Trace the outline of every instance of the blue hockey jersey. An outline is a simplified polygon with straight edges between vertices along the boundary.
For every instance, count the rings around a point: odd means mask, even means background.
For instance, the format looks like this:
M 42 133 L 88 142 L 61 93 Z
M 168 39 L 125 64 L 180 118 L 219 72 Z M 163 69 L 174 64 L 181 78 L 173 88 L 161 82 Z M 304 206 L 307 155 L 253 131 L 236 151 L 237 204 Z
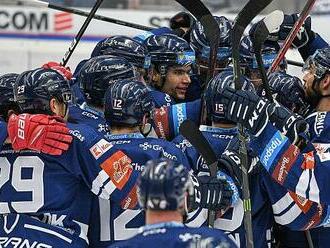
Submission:
M 219 230 L 211 229 L 206 227 L 196 228 L 189 228 L 180 223 L 174 222 L 170 222 L 166 223 L 161 223 L 157 224 L 149 225 L 142 227 L 137 235 L 130 239 L 122 242 L 116 243 L 108 248 L 152 248 L 156 247 L 163 248 L 180 248 L 203 247 L 218 247 L 235 248 L 236 246 L 228 237 Z
M 129 191 L 123 201 L 119 204 L 113 201 L 107 201 L 103 199 L 94 198 L 93 205 L 91 229 L 89 234 L 90 246 L 95 248 L 106 247 L 116 241 L 128 239 L 137 233 L 139 227 L 143 226 L 145 223 L 144 211 L 139 208 L 136 195 L 136 186 L 134 186 L 130 193 Z M 144 169 L 144 165 L 148 160 L 163 157 L 179 162 L 189 168 L 189 165 L 183 153 L 174 144 L 160 139 L 150 138 L 144 138 L 141 134 L 133 133 L 134 134 L 116 135 L 111 135 L 109 138 L 110 143 L 128 155 L 131 159 L 131 164 L 134 170 L 139 174 Z
M 19 152 L 13 151 L 9 144 L 5 144 L 0 153 L 1 180 L 0 187 L 0 214 L 23 214 L 49 225 L 65 230 L 68 236 L 72 236 L 71 240 L 83 240 L 86 247 L 88 243 L 87 236 L 91 215 L 91 202 L 93 193 L 105 199 L 121 203 L 134 186 L 138 174 L 132 168 L 130 158 L 122 151 L 117 149 L 91 128 L 85 125 L 67 124 L 74 138 L 68 150 L 59 156 L 52 156 L 28 150 L 23 150 Z M 9 233 L 13 229 L 8 229 L 2 226 L 1 233 Z M 26 231 L 14 229 L 16 233 L 21 233 Z M 76 247 L 73 242 L 67 247 Z
M 108 130 L 108 124 L 107 124 L 105 119 L 104 118 L 104 114 L 89 107 L 88 107 L 86 103 L 85 103 L 81 105 L 70 105 L 69 107 L 68 122 L 77 124 L 82 123 L 80 124 L 85 124 L 91 127 L 105 137 L 111 134 Z
M 288 191 L 272 180 L 265 170 L 256 168 L 249 175 L 249 184 L 252 206 L 252 219 L 255 247 L 270 247 L 273 242 L 272 228 L 275 222 L 297 230 L 306 229 L 312 226 L 317 226 L 323 218 L 327 215 L 324 206 L 299 198 L 293 193 Z M 239 199 L 233 206 L 222 215 L 218 214 L 214 227 L 225 231 L 235 242 L 238 247 L 245 247 L 245 232 L 243 224 L 244 211 L 242 199 Z M 220 158 L 228 143 L 233 137 L 236 138 L 237 132 L 237 128 L 227 129 L 201 126 L 201 130 L 218 156 Z M 208 168 L 195 149 L 188 142 L 179 137 L 175 140 L 187 155 L 188 159 L 191 163 L 195 173 L 208 173 Z M 186 225 L 196 227 L 206 224 L 207 214 L 207 209 L 200 209 L 191 214 Z

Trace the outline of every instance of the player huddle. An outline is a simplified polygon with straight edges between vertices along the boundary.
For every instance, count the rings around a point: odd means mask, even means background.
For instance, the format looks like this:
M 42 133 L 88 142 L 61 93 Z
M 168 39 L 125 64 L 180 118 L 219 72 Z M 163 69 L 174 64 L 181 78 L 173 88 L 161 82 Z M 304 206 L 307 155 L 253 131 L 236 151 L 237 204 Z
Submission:
M 273 99 L 264 98 L 264 83 L 258 68 L 251 38 L 254 28 L 240 42 L 241 90 L 235 89 L 232 61 L 232 23 L 224 16 L 214 17 L 220 29 L 220 40 L 216 56 L 215 76 L 207 80 L 211 48 L 202 24 L 186 13 L 182 12 L 171 18 L 171 28 L 160 28 L 135 37 L 115 36 L 99 41 L 88 59 L 81 61 L 74 72 L 54 62 L 50 62 L 38 68 L 17 74 L 4 74 L 0 79 L 0 247 L 166 247 L 245 247 L 244 204 L 242 198 L 242 175 L 238 124 L 242 125 L 247 138 L 249 187 L 251 198 L 254 247 L 305 247 L 313 243 L 315 247 L 327 247 L 330 237 L 327 226 L 330 222 L 329 161 L 330 136 L 328 130 L 330 103 L 330 47 L 320 36 L 311 30 L 311 17 L 306 20 L 299 36 L 292 42 L 305 61 L 303 83 L 299 78 L 286 74 L 287 64 L 285 59 L 268 78 Z M 191 120 L 197 125 L 217 157 L 217 177 L 210 176 L 210 165 L 194 146 L 180 134 L 180 125 L 186 120 Z M 285 15 L 283 23 L 277 33 L 272 33 L 262 47 L 264 65 L 267 70 L 277 55 L 282 41 L 286 38 L 297 19 L 297 14 Z M 215 213 L 214 228 L 208 228 L 210 212 Z

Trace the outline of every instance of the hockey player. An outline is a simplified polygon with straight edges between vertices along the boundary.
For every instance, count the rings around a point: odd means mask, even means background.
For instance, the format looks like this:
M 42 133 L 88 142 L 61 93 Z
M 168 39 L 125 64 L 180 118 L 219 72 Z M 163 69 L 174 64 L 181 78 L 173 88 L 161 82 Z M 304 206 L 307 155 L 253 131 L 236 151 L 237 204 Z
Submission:
M 149 80 L 150 57 L 147 49 L 144 45 L 129 37 L 125 36 L 115 36 L 108 38 L 101 40 L 103 41 L 98 42 L 96 46 L 92 52 L 91 57 L 94 57 L 104 55 L 110 55 L 118 57 L 124 58 L 130 62 L 135 67 L 137 72 L 140 76 L 137 76 L 137 80 L 143 82 L 148 82 Z
M 125 79 L 135 79 L 137 76 L 135 68 L 126 59 L 107 55 L 90 58 L 81 68 L 76 80 L 84 94 L 86 101 L 83 105 L 71 105 L 69 109 L 69 116 L 68 121 L 72 123 L 83 123 L 92 127 L 103 135 L 109 135 L 106 122 L 104 118 L 104 95 L 107 89 L 110 85 L 118 80 Z
M 278 223 L 288 226 L 295 229 L 306 229 L 305 225 L 315 217 L 313 216 L 318 216 L 318 207 L 323 208 L 317 204 L 310 205 L 309 208 L 302 208 L 296 196 L 285 189 L 273 181 L 266 171 L 256 168 L 249 171 L 251 200 L 252 204 L 252 220 L 254 236 L 254 243 L 255 247 L 266 247 L 271 245 L 273 241 L 272 228 L 274 224 L 274 220 Z M 232 71 L 224 71 L 211 80 L 204 95 L 207 108 L 207 115 L 211 117 L 212 122 L 212 126 L 200 126 L 200 128 L 216 154 L 219 160 L 219 170 L 233 176 L 233 178 L 240 185 L 241 179 L 240 170 L 233 172 L 240 160 L 237 154 L 237 128 L 235 123 L 226 119 L 221 107 L 221 100 L 219 93 L 223 88 L 230 87 L 234 87 L 233 76 Z M 226 232 L 235 242 L 240 247 L 245 247 L 245 233 L 243 225 L 243 204 L 240 198 L 232 207 L 232 208 L 216 219 L 214 227 Z M 197 175 L 209 173 L 209 169 L 197 151 L 185 140 L 179 136 L 175 140 L 185 152 L 189 160 L 194 165 L 194 171 Z M 190 215 L 187 225 L 192 226 L 199 226 L 205 224 L 206 218 L 206 210 L 202 210 Z M 246 79 L 242 80 L 243 90 L 254 91 L 252 84 Z M 254 165 L 257 163 L 257 159 L 253 157 L 253 152 L 249 150 L 249 163 Z M 291 211 L 295 211 L 296 215 L 288 218 Z
M 140 204 L 146 211 L 146 225 L 140 229 L 139 233 L 134 237 L 123 242 L 117 243 L 109 247 L 116 248 L 133 247 L 150 248 L 155 246 L 172 248 L 183 247 L 236 247 L 234 243 L 219 230 L 211 229 L 206 227 L 196 228 L 189 228 L 183 225 L 182 223 L 186 214 L 186 198 L 189 191 L 193 190 L 191 180 L 187 169 L 183 165 L 175 163 L 169 160 L 162 159 L 148 161 L 145 169 L 139 178 L 137 186 L 138 188 L 138 200 Z
M 269 82 L 273 95 L 274 99 L 284 106 L 290 110 L 303 116 L 307 116 L 307 114 L 310 110 L 309 105 L 306 103 L 305 94 L 302 83 L 299 78 L 291 76 L 287 74 L 281 73 L 273 73 L 270 77 Z M 291 230 L 285 226 L 280 225 L 275 229 L 277 230 L 275 239 L 279 243 L 281 247 L 306 247 L 309 241 L 306 238 L 306 233 L 301 231 L 295 231 Z M 330 229 L 327 227 L 317 227 L 309 230 L 312 239 L 313 247 L 326 247 L 330 241 L 328 237 L 330 237 L 329 233 Z
M 221 102 L 224 106 L 224 111 L 226 118 L 240 123 L 249 130 L 255 137 L 252 143 L 254 149 L 260 157 L 261 163 L 277 182 L 290 190 L 303 197 L 313 201 L 329 204 L 330 200 L 328 173 L 328 134 L 327 130 L 330 88 L 329 89 L 330 76 L 329 72 L 330 64 L 330 48 L 327 47 L 316 51 L 316 53 L 307 60 L 305 65 L 306 73 L 304 77 L 304 85 L 307 101 L 315 108 L 317 112 L 306 119 L 309 125 L 310 138 L 307 133 L 308 126 L 304 119 L 292 113 L 283 107 L 273 104 L 250 93 L 228 89 L 221 92 L 222 100 Z M 241 107 L 244 111 L 238 111 L 237 107 Z M 328 222 L 329 218 L 327 218 L 324 223 Z
M 65 127 L 65 124 L 61 121 L 54 119 L 50 121 L 45 118 L 40 118 L 40 116 L 36 116 L 34 117 L 25 119 L 25 127 L 26 133 L 24 134 L 29 142 L 20 142 L 19 147 L 21 149 L 27 148 L 53 155 L 60 155 L 62 152 L 67 150 L 72 138 L 69 134 L 69 129 Z M 10 114 L 18 112 L 18 107 L 14 100 L 14 84 L 19 74 L 9 73 L 10 74 L 5 74 L 0 77 L 0 103 L 1 107 L 0 120 L 0 149 L 7 138 L 7 124 Z M 12 145 L 15 148 L 17 148 L 15 141 Z M 12 122 L 15 118 L 11 118 Z
M 250 36 L 246 36 L 241 40 L 240 51 L 240 65 L 243 69 L 244 75 L 249 78 L 254 85 L 259 95 L 261 95 L 262 91 L 262 81 L 261 76 L 255 56 L 255 52 L 253 46 Z M 262 59 L 266 70 L 270 67 L 277 56 L 278 50 L 279 52 L 280 47 L 278 43 L 273 41 L 266 41 L 263 46 L 261 51 L 262 55 Z M 277 71 L 285 72 L 287 67 L 285 58 L 281 63 Z
M 174 144 L 160 139 L 152 138 L 144 138 L 150 130 L 150 125 L 148 125 L 148 120 L 151 116 L 154 103 L 150 97 L 150 90 L 141 82 L 129 80 L 114 82 L 108 89 L 105 95 L 105 117 L 111 130 L 111 134 L 108 138 L 111 144 L 115 146 L 130 157 L 130 163 L 133 167 L 135 171 L 139 173 L 144 170 L 145 163 L 149 160 L 163 157 L 175 161 L 182 164 L 189 169 L 189 165 L 183 153 Z M 136 192 L 137 189 L 135 185 L 130 192 L 128 190 L 125 200 L 118 204 L 112 201 L 105 201 L 101 199 L 94 200 L 93 221 L 91 231 L 89 235 L 91 247 L 105 247 L 113 242 L 126 239 L 137 233 L 139 227 L 144 225 L 144 213 L 137 203 Z M 202 199 L 202 203 L 205 207 L 216 208 L 227 201 L 225 192 L 220 196 L 219 188 L 222 192 L 231 190 L 221 185 L 226 183 L 221 181 L 216 182 L 208 180 L 201 182 L 206 188 L 208 184 L 213 183 L 219 185 L 209 192 L 210 196 L 218 196 L 219 202 L 212 204 L 209 199 Z M 208 192 L 202 192 L 202 195 L 206 196 Z M 126 206 L 131 206 L 128 210 Z
M 167 94 L 171 97 L 170 102 L 184 101 L 187 90 L 191 82 L 190 78 L 191 70 L 191 66 L 195 61 L 195 52 L 185 40 L 174 35 L 154 35 L 149 37 L 145 42 L 151 57 L 152 71 L 151 86 L 160 91 Z M 155 106 L 158 107 L 165 105 L 161 103 Z
M 202 26 L 201 22 L 196 22 L 192 28 L 191 35 L 191 45 L 196 53 L 196 61 L 198 69 L 199 81 L 203 84 L 201 85 L 205 85 L 206 75 L 207 72 L 210 54 L 210 46 L 209 42 L 206 37 L 203 26 Z M 232 25 L 226 17 L 222 16 L 214 16 L 214 18 L 218 24 L 220 29 L 219 46 L 217 50 L 217 60 L 216 71 L 218 72 L 228 67 L 230 62 L 231 54 L 231 39 Z
M 41 247 L 88 247 L 87 235 L 90 218 L 92 192 L 106 199 L 113 199 L 119 202 L 123 199 L 123 193 L 130 190 L 136 176 L 129 163 L 129 157 L 122 152 L 116 149 L 96 132 L 87 126 L 81 125 L 68 124 L 71 133 L 74 138 L 68 150 L 59 156 L 51 156 L 38 152 L 27 150 L 13 151 L 12 146 L 27 142 L 27 132 L 29 128 L 24 122 L 32 117 L 27 113 L 39 114 L 47 120 L 66 118 L 68 103 L 71 99 L 71 93 L 68 81 L 54 70 L 41 68 L 22 73 L 16 80 L 14 91 L 14 95 L 21 112 L 26 114 L 18 116 L 20 125 L 10 125 L 12 115 L 9 120 L 9 137 L 12 144 L 6 144 L 0 153 L 1 165 L 1 173 L 0 244 L 6 247 L 30 246 Z

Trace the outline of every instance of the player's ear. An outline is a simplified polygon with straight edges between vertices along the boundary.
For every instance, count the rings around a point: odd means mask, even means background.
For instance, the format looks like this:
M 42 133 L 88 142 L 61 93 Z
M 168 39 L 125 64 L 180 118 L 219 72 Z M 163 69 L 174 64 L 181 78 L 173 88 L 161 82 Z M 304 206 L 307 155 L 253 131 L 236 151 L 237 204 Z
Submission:
M 329 95 L 330 91 L 330 75 L 328 72 L 328 75 L 327 73 L 322 81 L 322 90 L 326 91 Z

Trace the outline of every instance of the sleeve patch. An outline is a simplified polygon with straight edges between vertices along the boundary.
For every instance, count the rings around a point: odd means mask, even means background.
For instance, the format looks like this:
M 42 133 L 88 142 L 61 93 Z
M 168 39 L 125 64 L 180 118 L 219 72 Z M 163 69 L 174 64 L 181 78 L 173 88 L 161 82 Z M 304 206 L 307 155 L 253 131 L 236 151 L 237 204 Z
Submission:
M 101 164 L 101 168 L 108 174 L 111 180 L 115 185 L 120 190 L 126 185 L 129 180 L 133 170 L 131 163 L 131 160 L 126 154 L 119 150 L 111 156 Z
M 121 203 L 121 207 L 124 209 L 133 209 L 137 206 L 138 202 L 137 195 L 137 186 L 136 184 L 127 196 Z
M 263 165 L 267 171 L 269 171 L 275 159 L 277 158 L 285 144 L 288 142 L 288 138 L 280 133 L 281 132 L 277 131 L 270 140 L 266 146 L 264 150 L 261 155 L 260 160 Z
M 169 129 L 168 112 L 168 108 L 166 107 L 162 107 L 155 110 L 154 114 L 155 130 L 158 136 L 158 137 L 166 139 L 169 138 L 170 134 Z
M 304 154 L 303 153 L 304 159 L 304 161 L 302 165 L 302 169 L 314 169 L 315 165 L 315 160 L 314 155 L 312 151 L 309 152 Z
M 289 193 L 291 197 L 298 206 L 305 214 L 309 211 L 313 204 L 313 202 L 305 198 L 298 195 L 293 192 L 289 191 Z
M 298 147 L 293 145 L 290 145 L 288 149 L 285 152 L 275 167 L 274 172 L 273 170 L 272 176 L 279 184 L 283 185 L 290 170 L 291 170 L 292 166 L 295 162 L 300 152 Z
M 91 153 L 96 160 L 102 156 L 105 153 L 113 147 L 113 145 L 104 139 L 101 139 L 89 149 Z

